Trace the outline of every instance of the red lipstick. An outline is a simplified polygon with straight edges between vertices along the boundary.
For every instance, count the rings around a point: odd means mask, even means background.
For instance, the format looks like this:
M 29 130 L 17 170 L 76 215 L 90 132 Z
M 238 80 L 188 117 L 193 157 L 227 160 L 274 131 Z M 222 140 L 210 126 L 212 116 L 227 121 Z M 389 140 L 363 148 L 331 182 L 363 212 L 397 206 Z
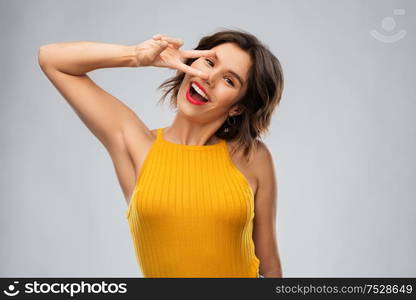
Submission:
M 195 81 L 192 81 L 191 84 L 194 83 L 205 93 L 205 96 L 206 94 L 209 100 L 209 96 L 207 92 L 202 86 L 202 85 Z
M 207 101 L 208 102 L 201 101 L 197 99 L 192 98 L 190 91 L 192 82 L 189 85 L 189 86 L 186 93 L 186 99 L 191 103 L 195 105 L 203 105 L 205 104 L 209 102 Z

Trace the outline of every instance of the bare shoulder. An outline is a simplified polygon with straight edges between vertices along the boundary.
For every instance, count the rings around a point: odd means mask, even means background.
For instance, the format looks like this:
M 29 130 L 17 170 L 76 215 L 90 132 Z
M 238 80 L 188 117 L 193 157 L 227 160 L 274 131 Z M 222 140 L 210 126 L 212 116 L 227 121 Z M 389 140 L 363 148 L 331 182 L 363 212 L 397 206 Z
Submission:
M 271 152 L 265 143 L 259 140 L 258 140 L 253 153 L 252 162 L 255 165 L 259 164 L 265 166 L 263 165 L 268 165 L 272 164 L 273 160 L 272 154 Z
M 270 150 L 265 143 L 259 140 L 258 141 L 257 146 L 256 146 L 254 151 L 252 160 L 251 160 L 250 164 L 258 180 L 260 180 L 265 176 L 270 175 L 270 173 L 274 167 L 273 162 L 273 156 Z
M 259 187 L 264 181 L 265 176 L 269 177 L 273 172 L 273 161 L 271 153 L 266 145 L 258 139 L 254 147 L 253 152 L 249 160 L 244 156 L 243 149 L 241 149 L 234 151 L 236 147 L 236 141 L 231 141 L 227 142 L 231 158 L 233 162 L 239 170 L 246 178 L 250 185 L 252 189 L 254 194 L 256 195 Z
M 250 162 L 250 166 L 253 171 L 255 175 L 259 185 L 266 181 L 273 180 L 275 176 L 275 170 L 273 156 L 270 150 L 264 142 L 258 140 L 258 142 L 253 153 L 252 159 Z
M 256 204 L 260 204 L 262 203 L 268 207 L 270 203 L 274 200 L 276 196 L 277 186 L 277 178 L 276 174 L 274 161 L 273 156 L 271 152 L 267 146 L 263 142 L 259 142 L 253 154 L 253 158 L 250 164 L 252 170 L 256 179 L 258 188 L 258 192 L 256 196 Z
M 244 156 L 243 151 L 243 149 L 237 150 L 239 151 L 234 152 L 233 157 L 237 160 L 241 161 L 242 164 L 244 160 L 248 166 L 250 166 L 254 167 L 258 164 L 264 165 L 272 163 L 273 160 L 271 152 L 265 143 L 260 140 L 256 140 L 256 143 L 253 149 L 253 153 L 248 161 L 247 160 Z M 230 141 L 229 143 L 228 141 L 230 153 L 236 146 L 236 142 L 235 141 Z

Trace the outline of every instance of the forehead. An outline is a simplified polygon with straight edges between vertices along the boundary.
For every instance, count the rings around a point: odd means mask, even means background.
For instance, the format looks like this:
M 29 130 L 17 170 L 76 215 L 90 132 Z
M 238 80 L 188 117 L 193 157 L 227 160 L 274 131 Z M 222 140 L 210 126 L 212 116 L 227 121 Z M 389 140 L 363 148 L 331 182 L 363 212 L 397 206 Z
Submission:
M 236 44 L 230 43 L 226 43 L 215 46 L 211 49 L 215 50 L 217 59 L 223 68 L 229 70 L 233 71 L 241 76 L 245 83 L 248 77 L 248 73 L 251 65 L 251 59 L 249 54 L 240 48 Z

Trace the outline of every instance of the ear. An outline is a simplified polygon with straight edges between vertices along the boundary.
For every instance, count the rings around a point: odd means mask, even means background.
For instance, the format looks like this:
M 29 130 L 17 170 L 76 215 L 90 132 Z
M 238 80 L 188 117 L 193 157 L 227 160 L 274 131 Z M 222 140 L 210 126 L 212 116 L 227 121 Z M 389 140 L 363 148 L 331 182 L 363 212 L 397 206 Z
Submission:
M 243 108 L 237 104 L 238 105 L 236 105 L 230 109 L 229 113 L 227 114 L 230 116 L 235 116 L 239 115 L 243 112 Z

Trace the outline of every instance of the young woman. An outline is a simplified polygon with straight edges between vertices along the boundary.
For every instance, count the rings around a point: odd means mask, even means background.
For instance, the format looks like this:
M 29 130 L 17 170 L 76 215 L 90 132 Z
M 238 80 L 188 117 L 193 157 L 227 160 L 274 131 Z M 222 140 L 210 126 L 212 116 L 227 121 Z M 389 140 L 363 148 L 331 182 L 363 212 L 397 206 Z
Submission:
M 108 150 L 128 206 L 126 213 L 137 260 L 144 277 L 283 277 L 276 238 L 276 209 L 277 187 L 272 155 L 260 138 L 267 131 L 273 111 L 280 101 L 283 89 L 283 76 L 279 60 L 253 35 L 244 31 L 224 30 L 202 38 L 195 49 L 186 51 L 179 49 L 183 44 L 181 39 L 159 34 L 137 45 L 128 46 L 93 42 L 70 42 L 44 45 L 39 48 L 38 59 L 42 70 L 88 128 Z M 176 69 L 176 76 L 158 86 L 166 91 L 160 100 L 171 94 L 170 104 L 177 111 L 174 120 L 168 127 L 149 129 L 135 113 L 119 100 L 95 84 L 86 73 L 99 68 L 148 66 Z

